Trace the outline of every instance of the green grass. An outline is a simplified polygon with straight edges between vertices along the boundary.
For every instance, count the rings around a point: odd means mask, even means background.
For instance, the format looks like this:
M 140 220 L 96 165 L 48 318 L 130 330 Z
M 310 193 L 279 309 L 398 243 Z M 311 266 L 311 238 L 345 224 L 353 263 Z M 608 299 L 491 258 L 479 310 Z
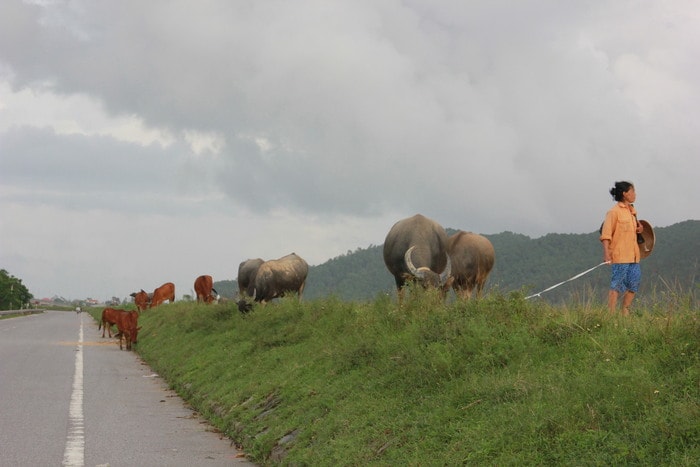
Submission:
M 381 296 L 369 303 L 348 303 L 332 299 L 301 302 L 289 297 L 243 316 L 230 304 L 208 306 L 182 302 L 149 310 L 141 315 L 138 353 L 180 394 L 224 433 L 236 441 L 255 463 L 320 466 L 355 465 L 697 465 L 700 461 L 700 318 L 688 299 L 684 307 L 671 310 L 659 303 L 629 318 L 611 317 L 603 307 L 589 304 L 560 308 L 524 300 L 522 294 L 492 295 L 479 301 L 443 304 L 432 294 L 416 290 L 401 310 L 391 298 Z

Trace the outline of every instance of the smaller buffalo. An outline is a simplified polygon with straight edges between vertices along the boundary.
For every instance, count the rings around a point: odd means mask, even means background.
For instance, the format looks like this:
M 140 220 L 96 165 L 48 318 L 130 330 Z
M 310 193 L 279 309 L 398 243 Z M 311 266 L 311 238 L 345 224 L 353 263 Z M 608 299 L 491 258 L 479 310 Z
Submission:
M 308 272 L 308 263 L 294 252 L 281 258 L 274 260 L 265 261 L 260 265 L 254 278 L 249 284 L 246 293 L 256 302 L 264 304 L 275 298 L 281 297 L 290 292 L 297 293 L 300 300 L 302 297 Z M 239 310 L 244 313 L 248 311 L 246 300 L 240 300 L 238 304 Z
M 469 232 L 459 231 L 448 238 L 448 253 L 451 259 L 452 267 L 451 285 L 458 297 L 464 299 L 469 299 L 476 288 L 477 297 L 480 297 L 488 277 L 495 263 L 495 250 L 490 241 L 485 236 Z M 444 286 L 446 292 L 449 288 L 450 282 Z

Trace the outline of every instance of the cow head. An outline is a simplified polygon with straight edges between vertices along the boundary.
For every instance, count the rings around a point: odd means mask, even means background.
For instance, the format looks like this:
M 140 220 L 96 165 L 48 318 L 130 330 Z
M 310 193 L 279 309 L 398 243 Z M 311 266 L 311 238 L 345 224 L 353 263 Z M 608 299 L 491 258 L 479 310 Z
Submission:
M 138 311 L 142 311 L 150 307 L 151 296 L 142 289 L 138 292 L 132 293 L 130 295 L 133 299 Z
M 446 253 L 447 259 L 446 266 L 442 273 L 439 274 L 433 271 L 428 267 L 416 267 L 413 263 L 411 257 L 412 252 L 415 246 L 411 246 L 405 253 L 404 258 L 407 268 L 411 275 L 420 281 L 423 286 L 428 286 L 438 288 L 444 287 L 450 277 L 451 271 L 451 258 Z

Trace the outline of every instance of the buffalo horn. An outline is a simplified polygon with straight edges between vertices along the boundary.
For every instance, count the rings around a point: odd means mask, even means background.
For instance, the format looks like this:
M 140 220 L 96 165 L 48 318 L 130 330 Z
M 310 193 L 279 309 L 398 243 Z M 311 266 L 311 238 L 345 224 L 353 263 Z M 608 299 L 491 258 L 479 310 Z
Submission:
M 404 257 L 406 265 L 410 273 L 414 276 L 423 280 L 425 272 L 417 269 L 414 265 L 411 258 L 411 254 L 416 245 L 409 248 L 406 252 Z
M 444 270 L 440 275 L 440 285 L 444 285 L 450 276 L 451 272 L 451 260 L 449 254 L 446 254 L 447 258 L 447 261 L 446 266 Z

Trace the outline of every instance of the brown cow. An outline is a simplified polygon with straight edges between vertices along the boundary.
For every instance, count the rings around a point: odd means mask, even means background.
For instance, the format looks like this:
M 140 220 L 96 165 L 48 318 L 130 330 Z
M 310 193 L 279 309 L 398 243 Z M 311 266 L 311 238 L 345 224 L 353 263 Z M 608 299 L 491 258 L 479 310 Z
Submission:
M 459 231 L 448 238 L 448 253 L 451 259 L 452 267 L 452 286 L 457 296 L 463 299 L 469 299 L 476 288 L 477 297 L 480 297 L 487 279 L 493 267 L 495 260 L 495 251 L 491 242 L 485 236 L 469 232 Z M 445 291 L 449 289 L 450 284 L 446 284 Z
M 98 331 L 102 328 L 102 338 L 106 337 L 105 336 L 105 330 L 107 330 L 110 338 L 112 337 L 111 326 L 117 324 L 117 318 L 119 314 L 127 311 L 125 310 L 110 308 L 104 308 L 102 314 L 101 319 L 98 325 Z
M 132 344 L 137 344 L 137 336 L 139 328 L 138 325 L 138 317 L 139 315 L 137 311 L 123 311 L 117 315 L 117 326 L 119 330 L 119 340 L 120 350 L 123 350 L 122 340 L 124 340 L 127 350 L 132 350 Z
M 175 300 L 175 285 L 171 282 L 167 282 L 154 290 L 152 298 L 149 306 L 150 308 L 158 306 L 167 300 L 172 304 Z
M 212 276 L 208 275 L 202 275 L 196 278 L 194 283 L 194 287 L 197 299 L 198 302 L 202 301 L 208 304 L 214 301 L 219 299 L 218 293 L 213 287 L 213 281 Z
M 151 297 L 142 289 L 138 292 L 132 293 L 129 295 L 134 298 L 134 302 L 139 312 L 143 311 L 150 306 Z

